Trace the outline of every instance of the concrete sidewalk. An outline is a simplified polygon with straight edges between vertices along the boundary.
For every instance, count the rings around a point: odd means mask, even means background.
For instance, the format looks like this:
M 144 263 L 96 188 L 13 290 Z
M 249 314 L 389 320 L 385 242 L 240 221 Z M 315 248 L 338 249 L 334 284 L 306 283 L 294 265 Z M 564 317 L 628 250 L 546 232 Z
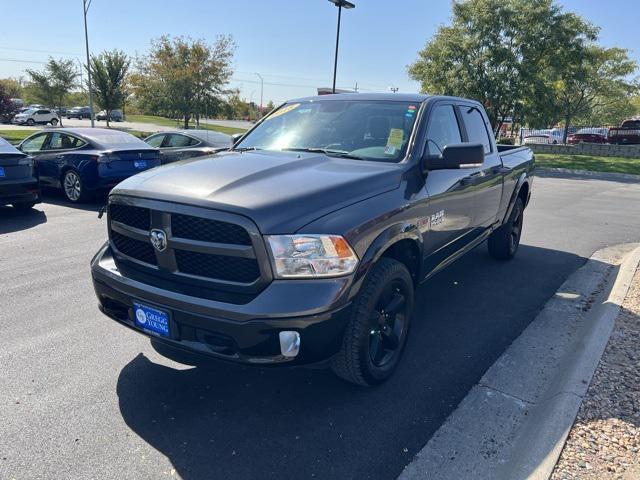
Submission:
M 400 480 L 473 478 L 482 479 L 548 479 L 552 472 L 611 332 L 612 327 L 640 259 L 640 251 L 634 243 L 607 248 L 595 253 L 585 265 L 569 277 L 532 323 L 488 371 L 400 476 Z

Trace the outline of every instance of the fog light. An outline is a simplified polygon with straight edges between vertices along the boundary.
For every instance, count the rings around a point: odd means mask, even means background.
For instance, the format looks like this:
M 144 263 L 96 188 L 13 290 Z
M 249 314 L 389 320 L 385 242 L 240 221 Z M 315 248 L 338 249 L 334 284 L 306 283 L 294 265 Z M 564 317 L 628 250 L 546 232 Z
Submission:
M 299 353 L 300 345 L 300 336 L 298 332 L 292 331 L 280 331 L 279 334 L 280 347 L 282 355 L 286 357 L 295 357 Z

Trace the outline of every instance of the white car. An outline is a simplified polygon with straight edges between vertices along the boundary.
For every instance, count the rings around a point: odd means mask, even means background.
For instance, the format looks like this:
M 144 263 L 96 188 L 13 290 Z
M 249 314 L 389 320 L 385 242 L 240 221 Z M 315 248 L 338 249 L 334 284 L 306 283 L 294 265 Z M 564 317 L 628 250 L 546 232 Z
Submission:
M 47 124 L 49 123 L 55 127 L 59 122 L 59 118 L 57 114 L 54 110 L 46 108 L 31 108 L 14 116 L 11 123 L 18 124 L 25 124 L 31 126 L 37 124 Z
M 562 143 L 563 137 L 563 132 L 561 129 L 557 129 L 553 129 L 535 130 L 528 130 L 524 135 L 523 144 L 557 144 Z

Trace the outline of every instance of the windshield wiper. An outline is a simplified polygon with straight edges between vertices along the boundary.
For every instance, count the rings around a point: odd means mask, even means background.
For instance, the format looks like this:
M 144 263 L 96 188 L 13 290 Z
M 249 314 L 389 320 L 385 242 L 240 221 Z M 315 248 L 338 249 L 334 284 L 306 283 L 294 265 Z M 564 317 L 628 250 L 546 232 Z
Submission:
M 242 152 L 249 151 L 262 150 L 261 148 L 255 147 L 239 147 L 237 148 L 233 148 L 230 150 L 235 151 Z
M 365 160 L 365 158 L 355 155 L 354 155 L 347 151 L 337 150 L 331 150 L 320 148 L 283 148 L 282 151 L 292 151 L 314 153 L 322 153 L 329 156 L 352 159 L 361 160 Z

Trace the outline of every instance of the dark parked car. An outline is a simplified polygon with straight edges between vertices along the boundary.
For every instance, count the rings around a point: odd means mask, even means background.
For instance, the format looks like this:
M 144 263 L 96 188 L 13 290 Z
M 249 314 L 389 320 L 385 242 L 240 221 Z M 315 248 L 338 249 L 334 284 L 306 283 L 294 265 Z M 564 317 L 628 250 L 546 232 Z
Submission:
M 232 145 L 232 137 L 223 133 L 206 130 L 177 130 L 157 133 L 147 137 L 144 141 L 153 147 L 160 149 L 163 164 L 174 162 L 180 160 L 207 155 L 223 150 L 229 149 Z
M 108 199 L 108 241 L 92 260 L 93 283 L 102 311 L 117 322 L 151 337 L 153 346 L 165 356 L 197 364 L 196 354 L 249 364 L 296 365 L 328 361 L 339 376 L 360 385 L 373 385 L 388 379 L 397 365 L 410 330 L 416 286 L 486 240 L 492 257 L 509 260 L 516 254 L 532 186 L 533 154 L 528 147 L 496 146 L 484 108 L 476 101 L 440 96 L 359 93 L 321 96 L 290 101 L 260 122 L 229 150 L 210 157 L 188 160 L 136 176 L 119 184 Z
M 624 121 L 619 128 L 612 128 L 609 132 L 609 143 L 616 144 L 640 144 L 640 118 L 632 118 Z
M 109 120 L 115 122 L 122 122 L 124 119 L 123 112 L 120 110 L 116 109 L 111 111 L 109 116 Z M 101 121 L 105 121 L 107 118 L 107 114 L 106 110 L 101 110 L 96 116 L 96 120 Z
M 78 118 L 77 119 L 91 118 L 91 108 L 87 106 L 83 107 L 75 107 L 70 109 L 66 111 L 66 119 Z
M 581 129 L 574 133 L 568 136 L 567 141 L 570 144 L 589 143 L 593 143 L 604 144 L 608 142 L 608 137 L 609 129 L 607 128 L 596 127 L 592 128 L 585 128 Z
M 33 159 L 26 154 L 18 150 L 1 137 L 0 140 L 0 205 L 6 205 L 11 204 L 15 208 L 19 210 L 27 210 L 32 208 L 35 204 L 40 202 L 40 192 L 39 183 L 34 170 Z
M 121 131 L 98 128 L 66 128 L 53 131 L 37 133 L 25 139 L 19 146 L 20 150 L 31 155 L 35 158 L 37 170 L 42 186 L 62 189 L 67 199 L 73 202 L 80 202 L 90 197 L 93 192 L 110 189 L 121 181 L 140 172 L 160 165 L 160 155 L 158 151 L 132 135 Z

